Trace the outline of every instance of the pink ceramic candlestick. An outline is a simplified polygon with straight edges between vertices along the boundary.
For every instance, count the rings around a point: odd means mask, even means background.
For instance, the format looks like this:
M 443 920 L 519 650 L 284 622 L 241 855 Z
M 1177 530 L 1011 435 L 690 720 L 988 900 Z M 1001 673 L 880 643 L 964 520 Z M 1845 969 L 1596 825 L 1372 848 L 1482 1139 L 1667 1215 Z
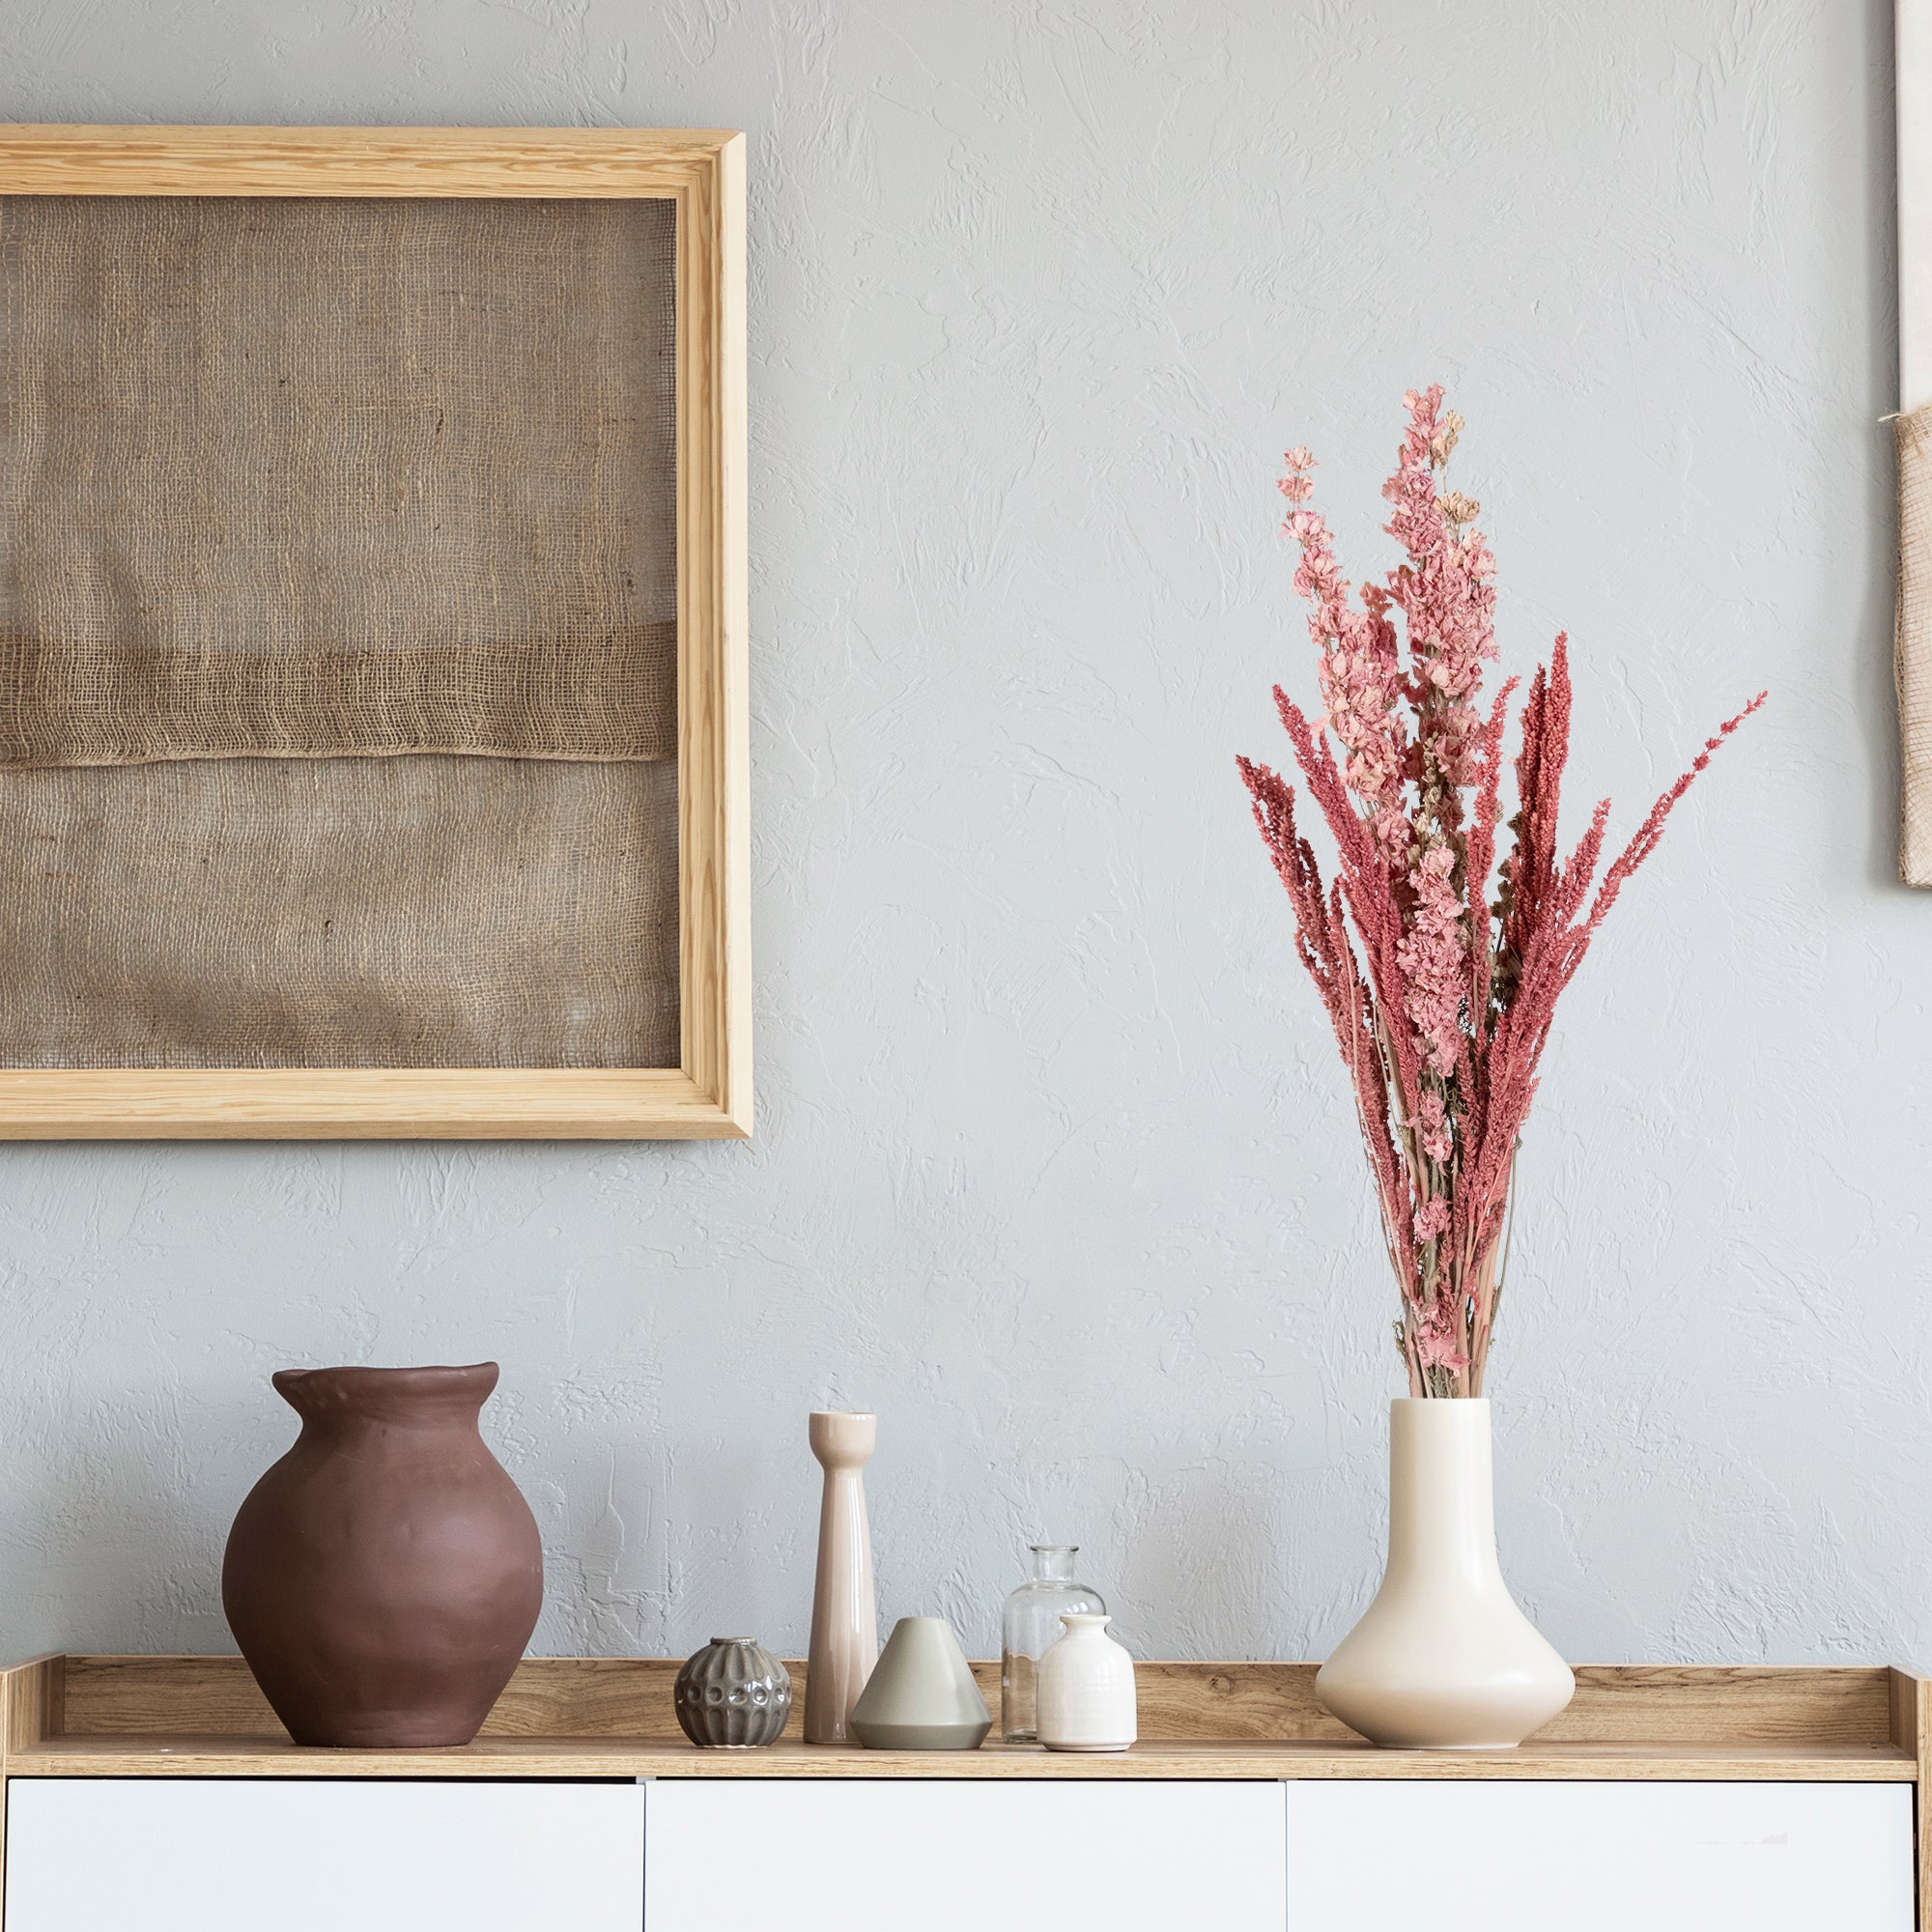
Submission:
M 874 1414 L 813 1411 L 809 1422 L 809 1445 L 825 1471 L 808 1668 L 803 1736 L 809 1744 L 853 1743 L 849 1715 L 869 1676 L 878 1653 L 877 1616 L 868 1524 L 862 1471 L 876 1443 L 876 1418 Z

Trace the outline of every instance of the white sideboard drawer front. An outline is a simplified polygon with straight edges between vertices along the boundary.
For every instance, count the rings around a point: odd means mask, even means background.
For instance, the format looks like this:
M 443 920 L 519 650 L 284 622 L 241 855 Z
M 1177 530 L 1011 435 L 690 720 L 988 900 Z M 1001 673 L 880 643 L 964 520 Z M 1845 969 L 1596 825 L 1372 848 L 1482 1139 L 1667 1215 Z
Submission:
M 846 1779 L 818 1781 L 737 1778 L 656 1781 L 647 1790 L 647 1932 L 985 1932 L 989 1923 L 1103 1927 L 1110 1932 L 1283 1932 L 1285 1909 L 1281 1787 L 1271 1782 Z
M 577 1932 L 639 1932 L 642 1919 L 642 1793 L 632 1785 L 299 1779 L 25 1778 L 10 1779 L 6 1856 L 6 1932 L 527 1932 L 552 1926 Z
M 1904 1784 L 1436 1781 L 1292 1782 L 1287 1788 L 1289 1927 L 1296 1932 L 1907 1932 L 1914 1929 L 1912 1786 Z

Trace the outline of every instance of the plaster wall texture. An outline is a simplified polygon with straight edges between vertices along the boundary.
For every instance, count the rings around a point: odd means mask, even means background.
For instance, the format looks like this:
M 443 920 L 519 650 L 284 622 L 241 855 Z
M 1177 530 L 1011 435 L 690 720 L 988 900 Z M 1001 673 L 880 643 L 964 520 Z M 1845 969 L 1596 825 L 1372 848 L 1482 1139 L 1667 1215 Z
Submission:
M 1269 683 L 1314 696 L 1313 663 L 1276 528 L 1278 451 L 1306 440 L 1355 575 L 1387 562 L 1378 497 L 1407 385 L 1440 378 L 1470 422 L 1457 464 L 1500 554 L 1505 664 L 1520 670 L 1567 625 L 1579 671 L 1574 803 L 1612 792 L 1627 829 L 1714 724 L 1763 684 L 1773 702 L 1696 790 L 1572 988 L 1523 1153 L 1513 1271 L 1493 1368 L 1503 1555 L 1524 1605 L 1573 1659 L 1932 1659 L 1932 1308 L 1925 1239 L 1932 903 L 1891 884 L 1895 778 L 1889 661 L 1893 327 L 1889 14 L 1880 0 L 1299 0 L 665 1 L 9 0 L 0 13 L 0 115 L 21 120 L 733 125 L 750 132 L 758 1135 L 741 1146 L 41 1146 L 0 1151 L 0 1627 L 6 1647 L 225 1648 L 217 1559 L 234 1506 L 293 1432 L 266 1378 L 285 1363 L 501 1359 L 488 1429 L 541 1518 L 551 1591 L 538 1649 L 680 1654 L 725 1627 L 796 1649 L 807 1633 L 816 1487 L 803 1419 L 814 1405 L 879 1408 L 870 1488 L 883 1611 L 945 1613 L 982 1655 L 1030 1537 L 1073 1540 L 1143 1656 L 1325 1655 L 1378 1578 L 1392 1299 L 1345 1089 L 1232 764 L 1282 752 Z

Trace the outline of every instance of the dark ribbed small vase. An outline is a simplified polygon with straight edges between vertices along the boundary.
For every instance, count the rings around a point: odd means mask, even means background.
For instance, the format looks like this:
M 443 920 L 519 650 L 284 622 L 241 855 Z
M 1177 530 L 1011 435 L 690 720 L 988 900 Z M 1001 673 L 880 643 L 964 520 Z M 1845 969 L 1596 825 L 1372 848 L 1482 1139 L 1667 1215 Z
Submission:
M 792 1704 L 792 1681 L 784 1665 L 752 1638 L 714 1638 L 683 1664 L 674 1685 L 674 1705 L 681 1728 L 695 1746 L 742 1749 L 776 1744 L 785 1729 Z

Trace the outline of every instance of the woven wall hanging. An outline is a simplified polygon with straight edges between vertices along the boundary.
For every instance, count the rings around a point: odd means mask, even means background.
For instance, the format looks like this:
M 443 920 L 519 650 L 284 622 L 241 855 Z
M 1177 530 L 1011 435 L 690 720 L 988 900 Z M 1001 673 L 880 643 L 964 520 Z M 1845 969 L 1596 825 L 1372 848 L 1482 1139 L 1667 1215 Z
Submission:
M 1932 889 L 1932 0 L 1899 0 L 1895 10 L 1895 63 L 1899 412 L 1892 423 L 1897 458 L 1898 548 L 1893 643 L 1900 754 L 1899 876 L 1909 886 Z
M 749 1130 L 745 868 L 742 139 L 705 133 L 14 128 L 0 135 L 0 1131 L 24 1134 L 725 1135 Z

